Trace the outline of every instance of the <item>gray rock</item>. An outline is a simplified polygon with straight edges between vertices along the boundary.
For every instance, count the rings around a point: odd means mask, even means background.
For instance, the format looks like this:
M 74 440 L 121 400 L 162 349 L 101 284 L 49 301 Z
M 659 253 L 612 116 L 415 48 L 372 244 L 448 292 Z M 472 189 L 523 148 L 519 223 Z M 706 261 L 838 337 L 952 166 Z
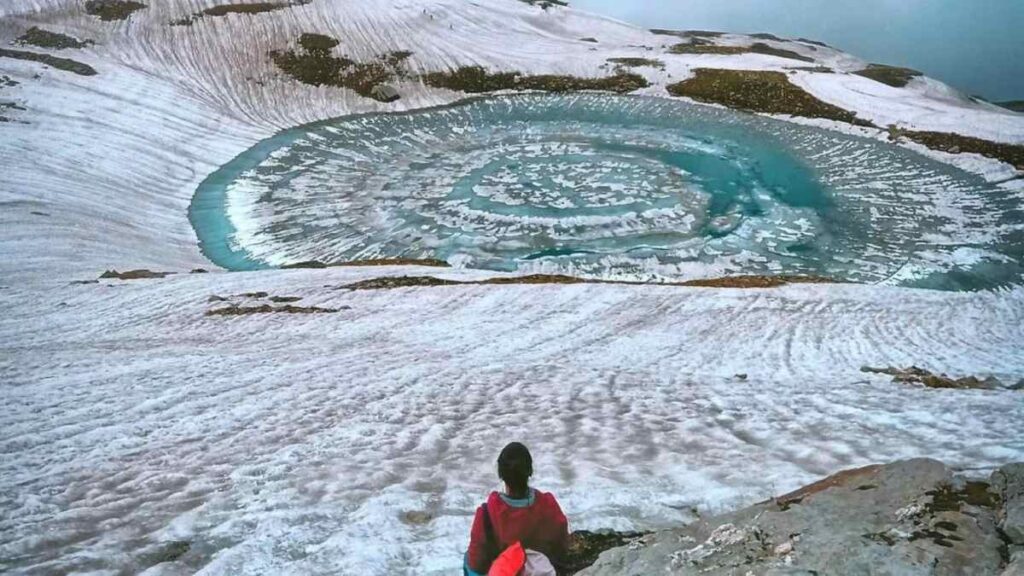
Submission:
M 997 500 L 988 493 L 988 484 L 957 479 L 942 463 L 927 459 L 918 459 L 845 471 L 786 495 L 744 509 L 645 537 L 642 545 L 605 551 L 594 565 L 578 574 L 593 576 L 623 576 L 657 574 L 829 574 L 972 575 L 999 574 L 1003 567 L 1005 546 L 997 531 Z
M 993 473 L 991 480 L 994 489 L 999 495 L 1002 501 L 1002 508 L 999 518 L 999 526 L 1012 543 L 1018 545 L 1024 545 L 1024 463 L 1015 463 L 1003 466 Z
M 1024 549 L 1014 553 L 1011 551 L 1010 561 L 1000 576 L 1024 576 Z
M 371 90 L 371 96 L 375 99 L 384 102 L 392 102 L 401 98 L 400 94 L 396 88 L 390 85 L 382 84 L 374 86 Z

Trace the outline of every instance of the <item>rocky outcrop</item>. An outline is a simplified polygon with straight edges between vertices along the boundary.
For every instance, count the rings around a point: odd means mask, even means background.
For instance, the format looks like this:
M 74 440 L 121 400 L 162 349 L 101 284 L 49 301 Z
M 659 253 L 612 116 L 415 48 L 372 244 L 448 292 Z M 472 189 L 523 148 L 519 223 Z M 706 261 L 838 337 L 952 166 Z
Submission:
M 1024 548 L 1024 463 L 1016 463 L 1002 467 L 993 474 L 992 481 L 994 489 L 998 491 L 1002 500 L 1002 505 L 999 520 L 999 525 L 1011 545 Z
M 172 274 L 172 272 L 167 272 L 153 271 L 146 269 L 136 269 L 123 272 L 115 270 L 108 270 L 101 274 L 99 278 L 104 279 L 136 280 L 139 279 L 160 279 Z
M 1015 384 L 1007 385 L 997 378 L 991 376 L 981 379 L 975 376 L 969 376 L 958 378 L 949 377 L 945 374 L 935 374 L 927 370 L 914 366 L 904 369 L 890 367 L 886 368 L 875 368 L 864 366 L 861 371 L 867 373 L 884 374 L 893 376 L 893 382 L 939 389 L 959 389 L 992 390 L 1006 389 L 1017 390 L 1024 390 L 1024 378 Z
M 606 551 L 593 566 L 579 573 L 594 576 L 662 574 L 972 574 L 1022 574 L 1024 556 L 1016 546 L 1024 543 L 1024 463 L 1005 466 L 992 475 L 991 482 L 966 480 L 938 461 L 928 459 L 914 459 L 842 472 L 790 494 L 731 513 L 706 519 L 682 528 L 648 535 L 627 546 Z

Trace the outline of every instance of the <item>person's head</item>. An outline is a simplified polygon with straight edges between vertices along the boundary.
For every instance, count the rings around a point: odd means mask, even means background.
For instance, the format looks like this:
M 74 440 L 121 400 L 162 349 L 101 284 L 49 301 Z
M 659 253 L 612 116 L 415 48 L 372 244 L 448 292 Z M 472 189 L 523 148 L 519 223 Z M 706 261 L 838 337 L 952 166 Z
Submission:
M 526 446 L 518 442 L 512 442 L 503 449 L 498 458 L 498 475 L 505 483 L 510 496 L 522 498 L 528 494 L 528 482 L 533 472 L 531 455 Z

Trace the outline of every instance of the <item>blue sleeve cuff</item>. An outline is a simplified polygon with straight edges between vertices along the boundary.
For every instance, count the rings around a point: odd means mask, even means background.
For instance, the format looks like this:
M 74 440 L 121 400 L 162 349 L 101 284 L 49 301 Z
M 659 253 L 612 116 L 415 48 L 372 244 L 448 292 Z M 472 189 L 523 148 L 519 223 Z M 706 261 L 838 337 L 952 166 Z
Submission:
M 468 560 L 468 553 L 464 557 L 463 572 L 464 576 L 486 576 L 485 574 L 481 574 L 474 571 L 469 567 Z

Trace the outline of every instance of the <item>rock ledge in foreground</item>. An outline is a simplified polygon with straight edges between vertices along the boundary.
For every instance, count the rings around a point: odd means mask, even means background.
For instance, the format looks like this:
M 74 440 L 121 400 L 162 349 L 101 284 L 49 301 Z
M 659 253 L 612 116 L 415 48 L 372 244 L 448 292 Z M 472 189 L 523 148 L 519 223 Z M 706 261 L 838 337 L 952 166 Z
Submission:
M 936 460 L 914 459 L 841 472 L 790 494 L 731 513 L 703 520 L 679 529 L 654 533 L 629 546 L 606 551 L 594 565 L 578 574 L 593 576 L 664 574 L 857 574 L 1016 575 L 1024 565 L 1024 524 L 1024 464 L 1005 465 L 993 474 L 990 482 L 965 480 Z

